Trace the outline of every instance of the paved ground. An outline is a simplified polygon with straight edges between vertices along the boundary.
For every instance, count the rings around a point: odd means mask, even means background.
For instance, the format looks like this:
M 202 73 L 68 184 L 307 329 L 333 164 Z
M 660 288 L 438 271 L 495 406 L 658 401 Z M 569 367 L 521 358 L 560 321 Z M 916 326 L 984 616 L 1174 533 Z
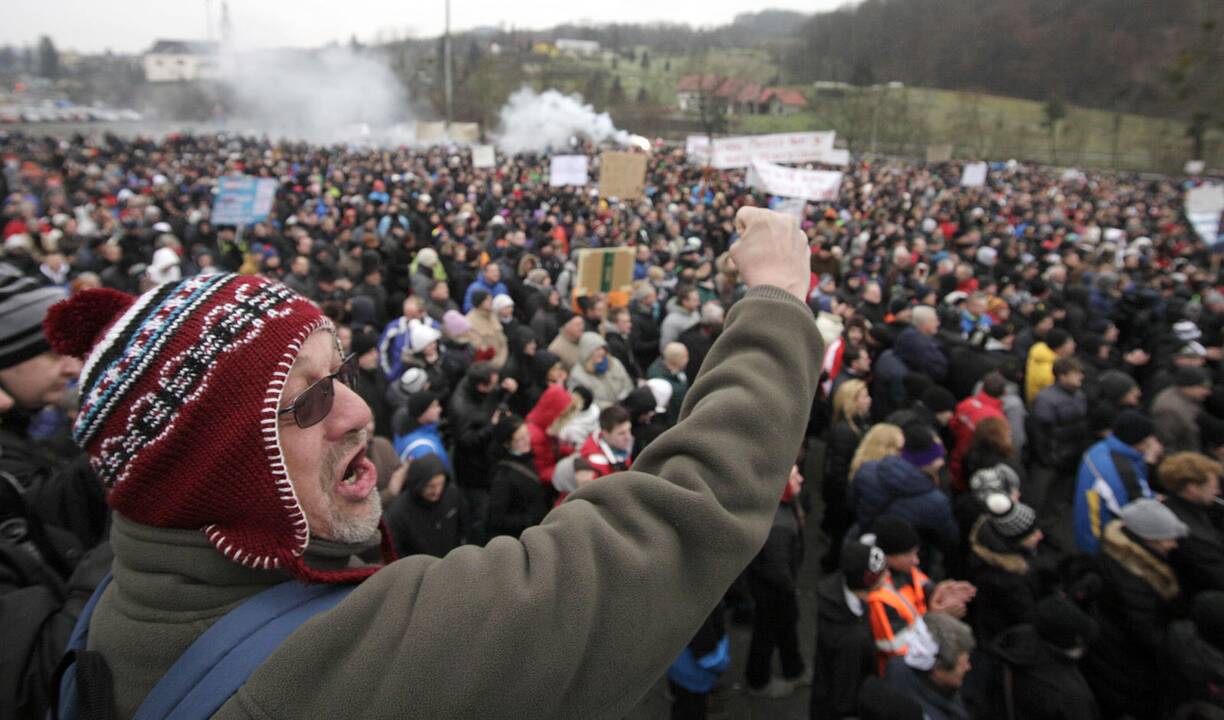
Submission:
M 751 632 L 750 627 L 730 624 L 732 667 L 724 676 L 722 685 L 711 701 L 711 720 L 722 718 L 740 720 L 796 720 L 808 718 L 808 688 L 799 688 L 790 698 L 771 700 L 749 696 L 744 689 L 744 673 Z M 818 488 L 819 474 L 811 469 L 822 467 L 823 448 L 814 446 L 808 457 L 809 470 L 804 473 L 810 484 L 815 505 L 805 529 L 806 551 L 800 579 L 800 612 L 799 635 L 800 649 L 806 662 L 810 662 L 815 646 L 815 627 L 816 585 L 821 576 L 820 559 L 824 552 L 825 542 L 819 528 L 820 509 Z M 667 684 L 662 679 L 651 690 L 639 705 L 627 716 L 627 720 L 662 720 L 668 717 L 670 704 L 665 695 Z M 780 673 L 776 658 L 774 673 Z

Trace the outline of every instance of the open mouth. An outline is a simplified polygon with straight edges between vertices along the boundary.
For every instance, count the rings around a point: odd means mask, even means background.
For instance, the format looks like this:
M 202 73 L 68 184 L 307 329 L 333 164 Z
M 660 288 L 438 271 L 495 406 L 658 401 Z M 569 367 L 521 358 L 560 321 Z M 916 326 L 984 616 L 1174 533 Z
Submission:
M 335 489 L 338 496 L 351 501 L 363 501 L 375 487 L 377 483 L 377 471 L 374 465 L 365 455 L 364 446 L 358 446 L 353 452 L 353 456 L 344 467 L 340 480 Z

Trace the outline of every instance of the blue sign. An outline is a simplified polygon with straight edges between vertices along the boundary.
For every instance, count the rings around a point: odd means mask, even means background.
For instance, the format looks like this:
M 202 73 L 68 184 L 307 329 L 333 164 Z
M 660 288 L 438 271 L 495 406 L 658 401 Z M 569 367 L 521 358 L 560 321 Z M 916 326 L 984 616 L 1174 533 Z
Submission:
M 228 176 L 219 178 L 210 219 L 213 225 L 246 225 L 260 221 L 267 217 L 271 210 L 278 184 L 277 179 L 246 176 Z

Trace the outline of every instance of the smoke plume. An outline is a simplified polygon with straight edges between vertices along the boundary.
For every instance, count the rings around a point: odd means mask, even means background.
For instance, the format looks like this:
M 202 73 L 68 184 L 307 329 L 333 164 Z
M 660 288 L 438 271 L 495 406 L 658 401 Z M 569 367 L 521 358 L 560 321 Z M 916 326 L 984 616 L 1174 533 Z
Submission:
M 501 131 L 495 143 L 506 153 L 535 152 L 566 148 L 572 136 L 583 136 L 595 142 L 612 140 L 623 143 L 628 142 L 629 134 L 616 128 L 607 113 L 598 113 L 578 95 L 564 95 L 554 89 L 539 93 L 529 88 L 522 88 L 511 95 L 506 104 L 499 112 Z

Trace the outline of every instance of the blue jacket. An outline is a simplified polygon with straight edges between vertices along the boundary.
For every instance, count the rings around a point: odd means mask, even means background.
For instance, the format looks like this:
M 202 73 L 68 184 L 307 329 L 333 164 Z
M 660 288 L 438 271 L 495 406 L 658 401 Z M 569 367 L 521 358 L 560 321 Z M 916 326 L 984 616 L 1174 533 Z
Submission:
M 463 309 L 464 313 L 470 312 L 472 308 L 472 296 L 476 290 L 482 290 L 489 293 L 493 297 L 504 294 L 509 296 L 509 291 L 504 283 L 499 281 L 495 286 L 489 286 L 485 280 L 482 273 L 468 287 L 464 296 Z
M 388 380 L 394 382 L 403 372 L 403 352 L 410 338 L 410 328 L 408 320 L 402 316 L 390 322 L 386 325 L 378 343 L 379 359 L 379 364 Z
M 939 344 L 934 338 L 924 334 L 912 326 L 902 331 L 892 349 L 911 372 L 927 374 L 933 381 L 940 382 L 945 378 L 948 367 L 948 360 Z
M 858 527 L 865 533 L 877 517 L 886 513 L 896 515 L 906 520 L 924 537 L 936 539 L 942 547 L 954 547 L 959 539 L 958 527 L 953 515 L 950 500 L 923 471 L 897 456 L 890 456 L 878 461 L 869 462 L 860 467 L 853 479 L 850 496 Z
M 691 649 L 686 646 L 667 671 L 669 679 L 692 693 L 705 694 L 713 690 L 718 680 L 730 665 L 729 636 L 724 634 L 714 650 L 700 658 L 695 658 Z
M 1141 451 L 1119 440 L 1112 433 L 1092 446 L 1085 453 L 1078 472 L 1073 514 L 1075 543 L 1081 551 L 1095 554 L 1098 550 L 1100 537 L 1106 525 L 1117 516 L 1119 510 L 1137 497 L 1132 497 L 1122 474 L 1114 461 L 1115 454 L 1130 466 L 1127 474 L 1135 480 L 1130 485 L 1138 488 L 1140 496 L 1148 498 L 1154 497 L 1148 483 L 1146 461 Z
M 442 439 L 438 431 L 438 425 L 435 423 L 422 426 L 405 435 L 395 436 L 393 444 L 402 461 L 414 460 L 425 455 L 432 454 L 437 455 L 442 461 L 448 473 L 452 471 L 452 467 Z

